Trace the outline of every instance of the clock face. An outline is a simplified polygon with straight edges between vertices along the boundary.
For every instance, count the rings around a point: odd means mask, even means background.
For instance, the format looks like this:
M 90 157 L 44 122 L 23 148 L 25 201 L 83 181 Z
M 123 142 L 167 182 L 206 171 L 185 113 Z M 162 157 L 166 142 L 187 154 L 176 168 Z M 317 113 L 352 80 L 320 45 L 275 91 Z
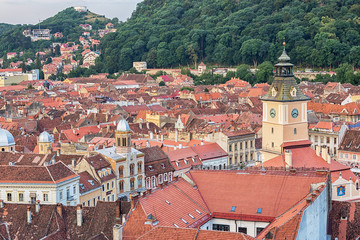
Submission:
M 293 118 L 297 118 L 299 114 L 298 110 L 295 108 L 294 108 L 291 113 L 291 114 Z
M 273 119 L 276 115 L 276 112 L 274 108 L 273 107 L 270 111 L 270 115 Z

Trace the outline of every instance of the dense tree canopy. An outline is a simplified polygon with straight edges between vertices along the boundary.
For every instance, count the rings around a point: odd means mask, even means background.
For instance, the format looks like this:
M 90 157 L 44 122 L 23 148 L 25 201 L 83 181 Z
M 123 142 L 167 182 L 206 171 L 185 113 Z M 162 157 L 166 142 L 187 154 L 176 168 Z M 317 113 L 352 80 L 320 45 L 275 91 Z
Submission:
M 260 0 L 248 1 L 226 0 L 201 0 L 197 1 L 183 0 L 146 0 L 138 4 L 131 18 L 127 22 L 120 24 L 117 33 L 109 34 L 103 38 L 100 48 L 102 52 L 101 59 L 105 71 L 115 72 L 121 70 L 127 70 L 132 66 L 130 61 L 147 61 L 149 67 L 173 67 L 190 64 L 195 65 L 201 61 L 228 66 L 244 64 L 258 65 L 266 61 L 274 62 L 281 52 L 283 40 L 287 42 L 287 48 L 293 63 L 306 67 L 328 67 L 335 68 L 346 61 L 356 67 L 360 67 L 360 5 L 353 0 Z

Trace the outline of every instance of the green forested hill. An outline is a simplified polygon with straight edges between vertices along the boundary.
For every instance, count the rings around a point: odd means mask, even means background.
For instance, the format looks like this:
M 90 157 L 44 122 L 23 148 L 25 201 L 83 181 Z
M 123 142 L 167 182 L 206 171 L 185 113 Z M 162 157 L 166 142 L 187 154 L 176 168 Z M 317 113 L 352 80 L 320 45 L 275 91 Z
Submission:
M 15 25 L 13 25 L 4 23 L 0 23 L 0 35 L 4 32 L 6 32 L 10 30 L 15 27 L 17 26 Z
M 322 67 L 335 67 L 344 62 L 348 62 L 356 66 L 360 65 L 360 3 L 356 0 L 209 0 L 145 0 L 139 4 L 129 20 L 121 25 L 117 33 L 105 35 L 101 44 L 102 55 L 97 63 L 97 69 L 112 72 L 130 69 L 133 61 L 147 61 L 149 67 L 174 67 L 204 61 L 211 63 L 225 65 L 237 65 L 243 63 L 255 65 L 265 61 L 275 61 L 279 55 L 282 48 L 282 42 L 286 40 L 286 47 L 293 63 L 303 66 Z
M 80 13 L 76 11 L 71 7 L 70 7 L 45 20 L 40 23 L 40 28 L 47 28 L 51 30 L 51 33 L 62 32 L 64 36 L 63 41 L 76 41 L 83 31 L 79 24 L 90 23 L 94 30 L 105 27 L 105 24 L 109 22 L 110 20 L 100 15 L 98 15 L 89 11 L 88 12 Z M 45 47 L 49 47 L 50 43 L 49 41 L 45 41 L 31 42 L 29 38 L 23 36 L 22 32 L 26 29 L 31 29 L 38 28 L 38 25 L 12 25 L 8 26 L 5 24 L 0 24 L 0 56 L 8 52 L 17 51 L 27 51 L 40 50 Z M 61 41 L 58 38 L 57 41 Z

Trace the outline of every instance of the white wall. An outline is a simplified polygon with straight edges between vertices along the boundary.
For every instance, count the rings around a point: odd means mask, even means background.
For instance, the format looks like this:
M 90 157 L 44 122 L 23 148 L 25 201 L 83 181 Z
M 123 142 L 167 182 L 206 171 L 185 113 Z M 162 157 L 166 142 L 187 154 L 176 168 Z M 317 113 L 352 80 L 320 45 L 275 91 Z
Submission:
M 326 187 L 310 206 L 309 206 L 304 210 L 300 225 L 298 230 L 297 239 L 299 240 L 308 239 L 312 239 L 323 240 L 327 239 L 327 229 L 328 207 L 328 188 Z
M 200 227 L 201 229 L 208 230 L 213 230 L 213 224 L 218 224 L 229 225 L 230 227 L 230 232 L 238 232 L 238 228 L 241 227 L 246 227 L 247 229 L 247 234 L 253 237 L 256 237 L 256 229 L 259 228 L 264 228 L 270 223 L 266 222 L 258 222 L 248 221 L 234 220 L 222 219 L 214 218 L 209 221 Z

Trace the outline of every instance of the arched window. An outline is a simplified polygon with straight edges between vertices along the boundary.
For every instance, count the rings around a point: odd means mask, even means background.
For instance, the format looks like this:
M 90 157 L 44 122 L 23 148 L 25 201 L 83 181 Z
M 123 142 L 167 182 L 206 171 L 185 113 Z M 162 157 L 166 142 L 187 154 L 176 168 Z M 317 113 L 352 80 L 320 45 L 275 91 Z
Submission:
M 134 164 L 130 164 L 130 174 L 131 176 L 134 175 L 134 168 L 135 168 Z
M 124 192 L 124 182 L 125 181 L 121 180 L 119 182 L 119 191 L 120 193 Z
M 120 138 L 117 138 L 117 146 L 121 146 Z
M 119 177 L 121 177 L 121 179 L 124 175 L 124 166 L 119 166 L 118 170 L 119 168 Z
M 150 178 L 147 178 L 146 181 L 146 188 L 149 188 L 147 189 L 151 188 L 150 183 Z
M 271 128 L 272 135 L 274 132 L 274 128 Z
M 130 181 L 130 190 L 134 190 L 135 188 L 135 178 L 131 178 Z
M 142 176 L 138 176 L 137 180 L 138 178 L 138 188 L 141 188 L 142 186 Z
M 296 136 L 297 132 L 297 129 L 295 127 L 294 129 L 294 133 Z
M 122 138 L 122 146 L 125 146 L 123 147 L 127 146 L 126 139 L 127 138 Z
M 163 182 L 162 178 L 162 174 L 160 174 L 158 178 L 158 182 L 161 183 Z
M 156 181 L 154 175 L 151 180 L 151 188 L 155 188 L 156 186 Z
M 137 165 L 138 171 L 137 169 L 138 173 L 140 173 L 142 172 L 142 162 L 138 162 Z
M 169 172 L 168 175 L 168 181 L 171 182 L 172 180 L 172 172 Z
M 221 170 L 221 165 L 219 165 L 219 170 Z

